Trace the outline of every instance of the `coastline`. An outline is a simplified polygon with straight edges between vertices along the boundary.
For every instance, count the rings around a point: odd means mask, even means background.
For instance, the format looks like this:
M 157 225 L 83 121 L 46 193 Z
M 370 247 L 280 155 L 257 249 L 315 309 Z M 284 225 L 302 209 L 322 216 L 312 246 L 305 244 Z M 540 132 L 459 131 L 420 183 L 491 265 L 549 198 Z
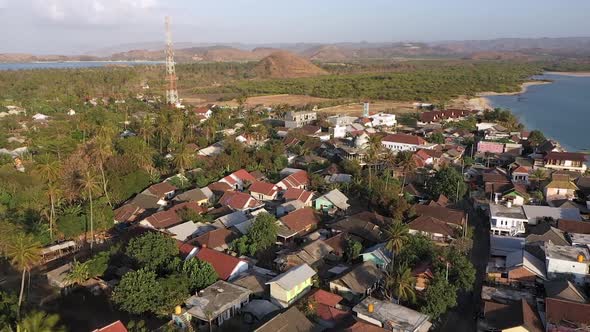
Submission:
M 590 77 L 590 72 L 566 72 L 553 71 L 549 71 L 544 73 L 544 74 L 555 75 L 565 76 L 576 77 Z
M 481 97 L 491 96 L 508 95 L 517 95 L 522 94 L 526 92 L 530 86 L 541 85 L 549 84 L 553 83 L 551 81 L 541 80 L 533 80 L 535 81 L 530 81 L 522 83 L 520 91 L 514 92 L 504 92 L 500 93 L 491 91 L 481 92 L 476 94 L 476 96 Z

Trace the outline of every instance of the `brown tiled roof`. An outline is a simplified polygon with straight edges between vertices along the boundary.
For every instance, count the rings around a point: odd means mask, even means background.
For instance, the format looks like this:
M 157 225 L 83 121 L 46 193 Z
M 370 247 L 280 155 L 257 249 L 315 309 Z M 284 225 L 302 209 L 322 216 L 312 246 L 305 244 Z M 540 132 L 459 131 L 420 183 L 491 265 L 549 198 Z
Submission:
M 118 222 L 130 222 L 134 221 L 138 214 L 142 213 L 143 209 L 131 203 L 122 206 L 114 211 L 115 214 L 114 219 Z
M 365 211 L 363 211 L 356 214 L 349 216 L 350 219 L 358 219 L 366 222 L 370 222 L 377 225 L 382 227 L 390 224 L 393 220 L 392 218 L 386 217 L 379 214 L 375 212 Z
M 521 326 L 525 328 L 530 332 L 543 332 L 544 330 L 543 326 L 535 310 L 527 301 L 523 299 L 520 301 L 509 304 L 504 304 L 488 301 L 484 301 L 484 316 L 487 323 L 493 327 L 502 330 L 508 329 Z
M 274 184 L 262 181 L 256 181 L 252 183 L 253 184 L 249 187 L 249 191 L 252 193 L 259 193 L 264 195 L 271 196 L 275 195 L 278 189 L 277 188 Z
M 568 327 L 572 323 L 579 325 L 583 325 L 587 326 L 590 322 L 590 304 L 572 302 L 549 297 L 545 299 L 546 317 L 547 322 L 554 324 L 558 324 L 568 322 Z
M 561 230 L 568 233 L 590 234 L 590 222 L 580 221 L 573 220 L 559 219 L 557 223 L 557 227 Z
M 308 320 L 306 316 L 297 309 L 295 305 L 286 310 L 286 311 L 275 316 L 257 329 L 254 332 L 312 332 L 316 330 L 315 325 Z
M 145 219 L 155 228 L 158 229 L 168 228 L 173 226 L 182 222 L 182 220 L 174 210 L 165 210 L 167 211 L 162 211 L 155 213 Z
M 423 215 L 418 217 L 408 224 L 408 226 L 411 230 L 415 230 L 432 234 L 436 233 L 445 235 L 450 237 L 454 237 L 455 233 L 455 229 L 449 225 L 445 222 L 440 220 L 433 217 Z
M 212 192 L 221 193 L 221 192 L 230 191 L 234 189 L 228 184 L 224 182 L 215 182 L 210 184 L 209 183 L 208 187 Z
M 317 225 L 320 221 L 319 217 L 312 208 L 306 207 L 290 213 L 287 215 L 280 218 L 280 221 L 293 231 L 299 232 L 311 225 Z
M 303 189 L 293 188 L 288 188 L 283 195 L 283 198 L 288 201 L 293 200 L 299 200 L 303 202 L 305 202 L 310 198 L 313 193 L 309 191 L 307 191 Z
M 428 143 L 422 138 L 418 136 L 413 135 L 401 134 L 390 134 L 383 138 L 382 137 L 382 141 L 389 142 L 400 143 L 418 145 L 424 145 Z
M 418 204 L 413 206 L 417 216 L 430 216 L 438 219 L 443 221 L 447 223 L 463 226 L 465 219 L 465 212 L 460 210 L 450 209 L 445 207 L 422 205 Z
M 93 332 L 126 332 L 128 331 L 124 325 L 120 320 L 119 320 L 110 324 L 99 329 L 94 330 Z
M 564 152 L 550 152 L 545 156 L 545 160 L 561 160 L 580 161 L 584 162 L 587 160 L 586 155 L 582 153 Z
M 202 247 L 203 246 L 214 249 L 220 247 L 224 245 L 228 245 L 237 238 L 237 234 L 225 228 L 221 228 L 210 231 L 194 239 L 191 243 L 195 243 Z
M 281 179 L 282 184 L 283 182 L 287 188 L 296 188 L 301 186 L 305 186 L 309 185 L 309 179 L 308 174 L 306 171 L 302 170 L 291 174 L 282 180 Z
M 362 321 L 356 321 L 354 324 L 342 330 L 344 332 L 387 332 L 388 330 L 382 328 L 372 324 L 366 323 Z
M 315 300 L 315 302 L 319 304 L 323 304 L 334 307 L 335 306 L 341 301 L 344 299 L 341 296 L 321 289 L 317 289 L 316 291 L 309 295 L 309 298 Z
M 151 194 L 156 196 L 159 197 L 163 197 L 166 193 L 177 190 L 178 189 L 174 186 L 167 182 L 163 182 L 152 185 L 148 189 L 148 190 Z
M 346 246 L 347 241 L 345 233 L 340 233 L 336 235 L 323 241 L 328 246 L 332 247 L 334 253 L 341 255 L 344 253 Z
M 244 169 L 240 169 L 231 174 L 231 175 L 240 179 L 243 181 L 246 181 L 251 183 L 255 181 L 256 179 L 249 173 L 245 170 Z
M 220 279 L 227 281 L 233 271 L 240 261 L 240 259 L 220 252 L 209 248 L 200 248 L 195 257 L 200 260 L 205 261 L 211 264 L 217 273 Z
M 241 210 L 257 206 L 260 203 L 250 195 L 246 193 L 234 191 L 226 191 L 219 201 L 219 204 L 226 206 L 228 206 L 233 209 Z

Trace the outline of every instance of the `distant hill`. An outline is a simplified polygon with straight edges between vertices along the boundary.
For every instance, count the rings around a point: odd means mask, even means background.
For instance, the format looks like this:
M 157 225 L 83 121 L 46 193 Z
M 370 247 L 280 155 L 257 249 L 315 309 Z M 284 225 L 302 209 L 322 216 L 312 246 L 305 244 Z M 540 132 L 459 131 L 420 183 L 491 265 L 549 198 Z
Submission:
M 306 77 L 327 74 L 327 72 L 307 60 L 292 53 L 284 51 L 279 51 L 271 54 L 260 61 L 254 69 L 255 72 L 258 77 L 271 78 L 289 78 Z

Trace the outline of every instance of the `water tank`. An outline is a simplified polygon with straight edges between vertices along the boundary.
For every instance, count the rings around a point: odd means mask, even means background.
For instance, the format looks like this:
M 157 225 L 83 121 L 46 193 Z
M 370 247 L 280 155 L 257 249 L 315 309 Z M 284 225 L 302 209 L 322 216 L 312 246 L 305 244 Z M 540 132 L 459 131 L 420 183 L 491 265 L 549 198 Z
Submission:
M 369 313 L 373 313 L 374 311 L 374 305 L 373 303 L 369 303 L 368 306 L 368 311 Z
M 585 258 L 585 257 L 583 254 L 579 254 L 577 257 L 577 261 L 580 263 L 584 262 Z
M 181 305 L 180 307 L 179 305 L 175 307 L 175 313 L 176 315 L 180 315 L 182 312 Z

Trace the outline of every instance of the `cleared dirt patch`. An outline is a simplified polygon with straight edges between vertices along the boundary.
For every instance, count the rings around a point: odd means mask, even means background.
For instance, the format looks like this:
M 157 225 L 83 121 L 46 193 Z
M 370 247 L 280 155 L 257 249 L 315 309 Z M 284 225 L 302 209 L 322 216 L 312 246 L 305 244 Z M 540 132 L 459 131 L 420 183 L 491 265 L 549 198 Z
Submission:
M 418 111 L 414 108 L 411 102 L 385 101 L 377 101 L 370 104 L 370 113 L 383 112 L 387 112 L 395 114 L 413 113 Z M 356 116 L 362 115 L 363 107 L 363 103 L 352 103 L 350 104 L 342 105 L 330 107 L 319 109 L 319 111 L 330 115 L 337 114 Z
M 263 105 L 267 106 L 283 104 L 287 104 L 293 106 L 300 106 L 308 104 L 315 104 L 327 101 L 331 100 L 330 99 L 314 97 L 303 95 L 298 95 L 283 94 L 279 95 L 271 95 L 251 97 L 247 98 L 246 104 L 250 106 Z M 230 101 L 216 102 L 216 104 L 226 106 L 235 107 L 239 106 L 235 99 Z

